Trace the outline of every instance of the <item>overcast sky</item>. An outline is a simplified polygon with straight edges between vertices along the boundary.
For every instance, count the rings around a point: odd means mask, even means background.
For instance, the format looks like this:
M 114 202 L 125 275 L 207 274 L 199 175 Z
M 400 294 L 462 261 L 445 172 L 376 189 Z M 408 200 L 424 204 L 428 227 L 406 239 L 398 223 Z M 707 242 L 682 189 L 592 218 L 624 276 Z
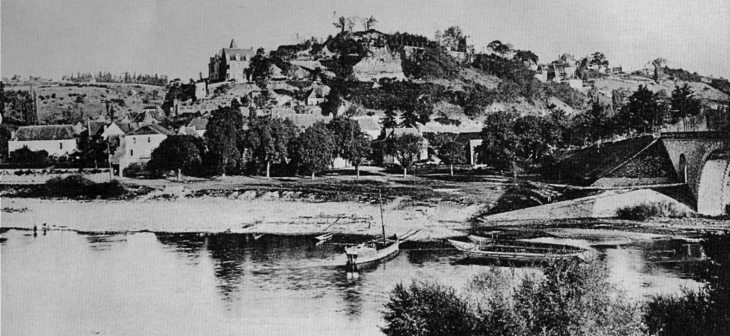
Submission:
M 557 1 L 535 0 L 437 0 L 423 1 L 401 0 L 287 0 L 244 1 L 220 0 L 1 0 L 0 70 L 5 78 L 14 74 L 43 76 L 59 79 L 61 75 L 79 71 L 132 72 L 167 74 L 171 78 L 197 78 L 200 71 L 206 77 L 208 59 L 235 38 L 239 47 L 263 47 L 268 50 L 282 44 L 292 44 L 298 36 L 323 38 L 338 31 L 331 23 L 339 16 L 374 16 L 379 21 L 374 28 L 386 33 L 405 31 L 433 37 L 436 30 L 458 25 L 470 37 L 469 41 L 478 51 L 496 39 L 536 53 L 542 62 L 548 62 L 565 52 L 581 57 L 596 51 L 603 51 L 612 65 L 635 70 L 658 56 L 668 59 L 670 67 L 730 78 L 730 0 L 565 0 Z

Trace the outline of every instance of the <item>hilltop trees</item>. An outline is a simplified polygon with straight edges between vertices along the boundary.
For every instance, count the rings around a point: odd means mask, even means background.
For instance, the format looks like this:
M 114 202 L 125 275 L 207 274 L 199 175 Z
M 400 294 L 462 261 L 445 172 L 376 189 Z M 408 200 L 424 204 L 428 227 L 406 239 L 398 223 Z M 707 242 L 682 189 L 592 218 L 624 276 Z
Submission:
M 296 163 L 306 171 L 310 172 L 313 180 L 316 173 L 329 167 L 333 162 L 335 150 L 335 139 L 325 123 L 321 122 L 317 122 L 300 134 L 296 141 L 294 154 Z
M 378 21 L 372 15 L 368 18 L 363 18 L 362 21 L 363 27 L 365 31 L 369 31 Z
M 201 138 L 188 135 L 172 135 L 163 140 L 157 148 L 153 150 L 148 166 L 150 170 L 157 171 L 174 170 L 179 181 L 181 173 L 187 175 L 195 175 L 200 173 L 205 152 L 205 146 Z
M 341 33 L 344 33 L 345 29 L 347 25 L 347 19 L 343 16 L 342 16 L 338 18 L 336 22 L 333 23 L 334 26 L 341 29 Z
M 451 26 L 442 33 L 438 30 L 435 35 L 435 39 L 440 45 L 445 47 L 449 50 L 458 50 L 461 42 L 468 38 L 462 31 L 460 27 L 456 26 Z
M 242 134 L 243 118 L 240 112 L 236 111 L 229 107 L 219 107 L 217 110 L 213 111 L 207 125 L 207 130 L 205 134 L 206 142 L 208 146 L 210 162 L 214 173 L 224 176 L 227 171 L 229 172 L 239 168 L 239 163 L 241 158 L 241 154 L 238 148 L 238 144 Z
M 244 132 L 243 140 L 243 147 L 248 150 L 254 164 L 266 166 L 266 177 L 270 179 L 270 168 L 272 163 L 282 163 L 287 162 L 291 144 L 297 134 L 296 128 L 290 120 L 274 119 L 269 117 L 251 118 L 248 130 Z
M 609 62 L 606 57 L 604 53 L 600 52 L 597 51 L 590 56 L 590 60 L 588 64 L 589 66 L 598 68 L 601 67 L 608 68 L 609 64 Z

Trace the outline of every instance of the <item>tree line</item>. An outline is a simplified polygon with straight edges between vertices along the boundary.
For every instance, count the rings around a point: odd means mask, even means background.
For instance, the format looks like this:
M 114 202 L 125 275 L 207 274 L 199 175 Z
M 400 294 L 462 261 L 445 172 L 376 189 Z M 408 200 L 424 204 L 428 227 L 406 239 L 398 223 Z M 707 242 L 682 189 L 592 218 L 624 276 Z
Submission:
M 178 174 L 193 175 L 259 174 L 269 177 L 274 166 L 291 175 L 308 174 L 313 178 L 318 173 L 331 167 L 335 158 L 341 158 L 350 162 L 354 166 L 358 177 L 361 165 L 372 159 L 376 155 L 392 155 L 398 158 L 405 170 L 416 161 L 421 149 L 412 144 L 422 144 L 422 138 L 410 135 L 385 137 L 378 140 L 377 151 L 373 152 L 373 141 L 361 130 L 357 121 L 344 117 L 337 117 L 326 123 L 321 121 L 303 129 L 298 128 L 291 120 L 252 115 L 245 117 L 236 109 L 229 107 L 221 107 L 211 113 L 204 138 L 180 135 L 171 136 L 164 140 L 152 153 L 148 168 L 157 172 L 175 170 Z
M 126 72 L 122 74 L 112 74 L 109 72 L 104 73 L 100 71 L 97 73 L 80 73 L 72 74 L 69 76 L 63 76 L 61 80 L 63 81 L 78 82 L 88 82 L 92 81 L 108 83 L 123 83 L 142 84 L 158 86 L 166 86 L 168 83 L 168 78 L 165 74 L 160 76 L 157 74 L 153 75 L 132 73 Z

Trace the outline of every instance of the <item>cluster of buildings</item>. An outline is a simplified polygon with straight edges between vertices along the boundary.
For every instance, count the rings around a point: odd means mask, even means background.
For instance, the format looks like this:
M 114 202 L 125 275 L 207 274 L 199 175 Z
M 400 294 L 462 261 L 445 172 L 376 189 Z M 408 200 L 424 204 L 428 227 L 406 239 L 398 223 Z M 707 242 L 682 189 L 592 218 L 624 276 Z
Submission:
M 589 87 L 584 84 L 583 80 L 575 74 L 581 66 L 588 63 L 586 58 L 577 59 L 571 54 L 565 53 L 559 56 L 556 60 L 548 64 L 537 64 L 530 62 L 527 66 L 536 73 L 534 77 L 543 82 L 567 83 L 571 87 L 584 93 Z M 622 67 L 615 67 L 611 68 L 601 65 L 586 65 L 586 68 L 603 74 L 618 74 L 623 73 Z
M 77 155 L 81 152 L 79 145 L 85 138 L 99 137 L 108 143 L 111 151 L 109 159 L 115 173 L 121 176 L 124 169 L 137 165 L 141 168 L 150 160 L 152 152 L 170 135 L 189 135 L 199 137 L 204 135 L 208 119 L 197 118 L 192 120 L 187 126 L 180 127 L 176 130 L 171 130 L 159 124 L 163 118 L 159 108 L 149 107 L 134 117 L 116 121 L 92 120 L 74 125 L 50 125 L 22 126 L 13 133 L 8 143 L 9 153 L 25 147 L 33 151 L 46 151 L 50 157 L 69 157 Z

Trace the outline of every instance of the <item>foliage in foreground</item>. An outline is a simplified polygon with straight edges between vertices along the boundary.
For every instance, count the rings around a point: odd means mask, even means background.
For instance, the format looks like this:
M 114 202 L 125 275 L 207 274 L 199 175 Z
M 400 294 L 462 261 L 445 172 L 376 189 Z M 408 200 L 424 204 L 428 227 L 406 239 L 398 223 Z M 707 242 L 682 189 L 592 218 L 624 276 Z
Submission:
M 574 261 L 559 261 L 546 265 L 542 270 L 542 274 L 517 276 L 514 272 L 493 268 L 473 278 L 461 295 L 451 288 L 429 283 L 414 282 L 407 288 L 401 285 L 394 289 L 384 315 L 387 324 L 382 331 L 387 335 L 593 335 L 643 335 L 645 327 L 641 318 L 640 306 L 631 302 L 609 281 L 605 264 L 597 260 L 592 260 L 583 265 Z
M 707 258 L 703 263 L 699 277 L 706 285 L 697 291 L 684 290 L 682 296 L 657 296 L 648 304 L 645 319 L 650 332 L 659 336 L 700 335 L 716 336 L 725 335 L 730 331 L 730 233 L 720 234 L 710 234 L 701 244 Z

